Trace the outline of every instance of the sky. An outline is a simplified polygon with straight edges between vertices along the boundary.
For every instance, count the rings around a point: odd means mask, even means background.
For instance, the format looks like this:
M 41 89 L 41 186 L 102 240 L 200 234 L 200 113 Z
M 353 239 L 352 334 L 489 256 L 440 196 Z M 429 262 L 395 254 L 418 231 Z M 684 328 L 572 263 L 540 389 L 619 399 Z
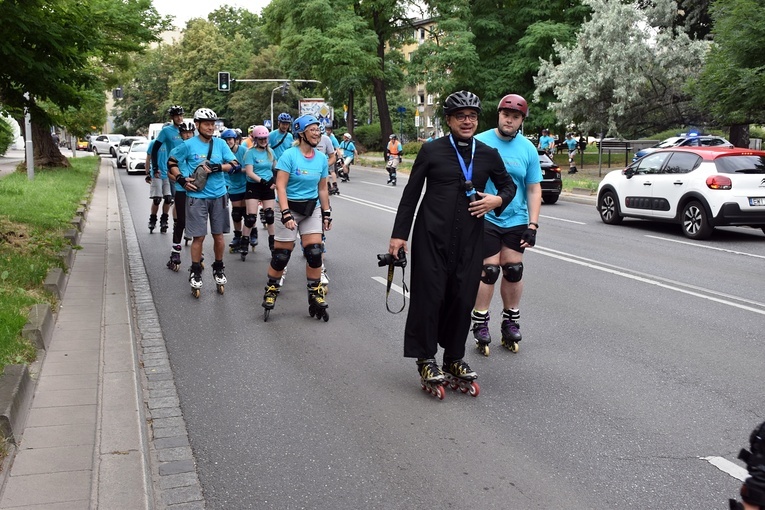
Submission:
M 153 4 L 158 12 L 163 15 L 170 15 L 174 16 L 174 25 L 179 28 L 184 28 L 188 20 L 192 18 L 202 18 L 206 19 L 208 14 L 220 7 L 228 5 L 232 7 L 245 9 L 256 14 L 260 14 L 263 7 L 270 3 L 270 0 L 163 0 L 153 0 Z

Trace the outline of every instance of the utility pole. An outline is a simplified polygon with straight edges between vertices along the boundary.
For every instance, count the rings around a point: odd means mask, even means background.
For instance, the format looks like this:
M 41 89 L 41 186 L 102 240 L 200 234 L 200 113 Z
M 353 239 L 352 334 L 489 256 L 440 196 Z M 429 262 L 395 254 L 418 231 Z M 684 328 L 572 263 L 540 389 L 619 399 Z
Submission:
M 28 106 L 25 106 L 24 110 L 25 128 L 25 140 L 26 162 L 28 180 L 34 180 L 34 159 L 33 142 L 31 116 Z M 28 103 L 30 99 L 29 93 L 27 91 L 24 96 Z

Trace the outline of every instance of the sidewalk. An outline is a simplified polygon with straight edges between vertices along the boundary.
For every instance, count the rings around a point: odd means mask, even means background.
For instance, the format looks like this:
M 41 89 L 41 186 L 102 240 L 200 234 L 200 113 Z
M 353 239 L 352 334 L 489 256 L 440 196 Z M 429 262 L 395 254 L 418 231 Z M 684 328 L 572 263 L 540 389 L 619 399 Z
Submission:
M 119 210 L 113 172 L 109 163 L 102 164 L 80 243 L 56 320 L 50 345 L 42 363 L 32 404 L 27 416 L 26 425 L 0 500 L 0 508 L 46 509 L 83 509 L 94 508 L 117 509 L 148 509 L 152 498 L 145 421 L 142 417 L 143 404 L 138 374 Z

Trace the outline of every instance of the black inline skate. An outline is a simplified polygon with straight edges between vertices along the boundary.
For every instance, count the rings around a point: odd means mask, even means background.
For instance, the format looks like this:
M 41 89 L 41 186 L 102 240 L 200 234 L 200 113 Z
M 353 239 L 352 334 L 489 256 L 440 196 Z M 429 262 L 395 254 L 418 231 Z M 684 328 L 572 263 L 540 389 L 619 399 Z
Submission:
M 449 362 L 445 362 L 442 368 L 448 385 L 451 389 L 455 390 L 459 389 L 463 393 L 467 393 L 476 398 L 480 392 L 480 388 L 476 380 L 478 376 L 463 359 Z
M 271 310 L 275 309 L 275 302 L 279 294 L 281 288 L 277 280 L 270 278 L 269 279 L 265 288 L 265 293 L 263 299 L 262 306 L 264 309 L 264 321 L 267 321 L 270 315 Z
M 473 310 L 471 314 L 472 326 L 472 331 L 475 339 L 477 350 L 483 355 L 488 357 L 490 352 L 489 345 L 491 342 L 491 336 L 489 330 L 489 321 L 490 317 L 488 311 L 484 313 Z
M 229 252 L 233 254 L 239 252 L 241 245 L 242 231 L 234 230 L 234 236 L 229 245 Z
M 168 222 L 169 218 L 168 214 L 163 213 L 160 217 L 160 231 L 162 234 L 167 233 L 168 229 Z
M 150 216 L 148 226 L 150 233 L 153 233 L 153 231 L 156 227 L 157 221 L 157 215 L 155 214 L 150 214 Z
M 256 228 L 252 228 L 250 237 L 249 238 L 249 244 L 253 252 L 255 247 L 259 244 L 259 240 L 258 233 Z
M 249 252 L 250 242 L 250 236 L 242 236 L 240 242 L 238 252 L 240 255 L 242 261 L 245 261 L 247 256 Z
M 180 267 L 181 261 L 180 255 L 181 247 L 180 243 L 175 245 L 173 245 L 169 261 L 167 263 L 167 267 L 175 272 L 178 272 Z
M 420 376 L 422 389 L 440 400 L 444 400 L 445 394 L 444 386 L 446 383 L 446 379 L 444 374 L 437 364 L 435 359 L 418 359 L 417 364 L 418 372 Z
M 217 292 L 222 295 L 224 292 L 227 281 L 226 277 L 224 273 L 224 266 L 223 261 L 217 260 L 212 264 L 212 270 L 216 285 Z
M 193 297 L 199 298 L 201 293 L 201 289 L 203 285 L 201 274 L 203 269 L 201 263 L 193 263 L 193 261 L 189 271 L 189 281 Z
M 262 225 L 263 229 L 267 229 L 267 224 L 265 216 L 265 210 L 262 206 L 259 209 L 259 219 Z
M 504 309 L 502 314 L 503 320 L 501 326 L 502 339 L 501 341 L 502 345 L 515 354 L 519 349 L 519 343 L 522 339 L 519 323 L 520 314 L 519 310 L 512 310 Z
M 327 312 L 328 304 L 325 299 L 326 293 L 326 286 L 319 281 L 308 282 L 307 286 L 309 307 L 309 315 L 317 319 L 322 319 L 326 322 L 330 319 Z

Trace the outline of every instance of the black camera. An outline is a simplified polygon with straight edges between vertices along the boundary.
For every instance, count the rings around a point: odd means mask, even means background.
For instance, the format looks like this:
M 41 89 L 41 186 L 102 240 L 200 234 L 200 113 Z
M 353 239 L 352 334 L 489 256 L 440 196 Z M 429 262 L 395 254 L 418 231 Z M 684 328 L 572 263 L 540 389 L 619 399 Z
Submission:
M 379 267 L 389 266 L 391 265 L 400 267 L 405 268 L 407 263 L 405 250 L 402 246 L 398 252 L 398 259 L 395 259 L 392 254 L 388 253 L 381 254 L 377 254 L 378 264 Z

